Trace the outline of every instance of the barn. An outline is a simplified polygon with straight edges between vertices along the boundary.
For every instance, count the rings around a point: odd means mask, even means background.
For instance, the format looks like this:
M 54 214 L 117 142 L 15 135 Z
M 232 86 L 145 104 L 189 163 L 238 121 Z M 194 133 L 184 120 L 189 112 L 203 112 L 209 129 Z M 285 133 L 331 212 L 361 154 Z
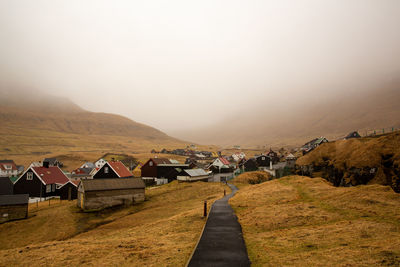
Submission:
M 13 220 L 24 219 L 28 217 L 28 207 L 29 195 L 27 194 L 18 194 L 16 195 L 0 195 L 0 223 Z
M 97 210 L 120 205 L 131 205 L 135 203 L 144 201 L 145 197 L 145 184 L 141 178 L 121 178 L 119 179 L 103 179 L 81 180 L 78 186 L 78 193 L 77 206 L 84 210 Z

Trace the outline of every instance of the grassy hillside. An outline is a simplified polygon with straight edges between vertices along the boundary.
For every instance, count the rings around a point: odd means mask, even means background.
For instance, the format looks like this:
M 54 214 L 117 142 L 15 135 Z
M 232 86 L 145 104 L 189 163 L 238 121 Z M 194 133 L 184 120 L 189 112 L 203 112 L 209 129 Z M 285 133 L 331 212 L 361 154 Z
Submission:
M 171 137 L 156 129 L 133 121 L 122 116 L 111 114 L 88 112 L 67 100 L 43 94 L 23 93 L 19 91 L 14 92 L 0 91 L 1 100 L 0 107 L 0 119 L 2 123 L 0 130 L 0 158 L 14 159 L 19 164 L 27 165 L 32 161 L 42 160 L 46 157 L 57 156 L 66 162 L 67 167 L 76 168 L 84 161 L 95 160 L 105 153 L 123 153 L 127 154 L 146 153 L 153 149 L 160 150 L 165 147 L 169 149 L 186 147 L 186 143 Z
M 200 182 L 188 184 L 174 182 L 163 186 L 146 190 L 146 202 L 131 207 L 122 209 L 107 210 L 97 213 L 82 213 L 75 207 L 76 202 L 64 202 L 60 204 L 55 201 L 50 207 L 46 201 L 37 209 L 35 204 L 31 205 L 29 219 L 1 224 L 0 229 L 0 261 L 2 266 L 25 266 L 29 265 L 42 266 L 75 266 L 79 265 L 104 266 L 184 266 L 190 255 L 199 237 L 205 221 L 203 217 L 203 201 L 206 200 L 210 203 L 219 198 L 223 197 L 223 192 L 227 187 L 219 183 L 206 183 Z
M 378 184 L 389 185 L 396 191 L 400 193 L 400 131 L 380 136 L 338 141 L 324 144 L 313 151 L 298 159 L 296 164 L 303 166 L 306 173 L 313 176 L 321 176 L 327 179 L 336 185 Z
M 400 204 L 400 195 L 395 193 L 387 186 L 375 185 L 359 186 L 350 188 L 334 187 L 322 178 L 310 178 L 295 176 L 271 181 L 260 184 L 243 187 L 230 201 L 242 226 L 244 236 L 252 266 L 400 266 L 400 212 L 398 208 Z

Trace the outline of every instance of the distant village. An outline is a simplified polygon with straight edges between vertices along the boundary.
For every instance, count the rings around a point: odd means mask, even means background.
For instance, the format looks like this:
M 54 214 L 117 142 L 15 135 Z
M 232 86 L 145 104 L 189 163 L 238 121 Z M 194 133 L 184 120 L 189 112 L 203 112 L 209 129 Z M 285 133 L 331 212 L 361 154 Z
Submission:
M 224 155 L 220 152 L 197 151 L 194 144 L 183 149 L 151 151 L 154 156 L 142 163 L 138 162 L 134 163 L 112 159 L 108 160 L 101 158 L 94 162 L 83 162 L 79 168 L 69 171 L 62 170 L 64 164 L 56 158 L 46 158 L 38 162 L 33 162 L 26 167 L 18 165 L 11 159 L 0 160 L 0 223 L 12 220 L 28 218 L 28 203 L 38 202 L 52 198 L 58 198 L 62 200 L 75 200 L 79 208 L 85 211 L 93 211 L 120 205 L 131 205 L 145 200 L 145 187 L 158 186 L 177 180 L 179 182 L 193 182 L 197 181 L 214 182 L 225 182 L 244 172 L 255 171 L 264 171 L 269 173 L 271 177 L 278 178 L 294 173 L 297 156 L 306 154 L 322 144 L 328 142 L 327 138 L 321 137 L 312 140 L 300 148 L 289 151 L 283 150 L 275 151 L 271 149 L 249 158 L 238 146 L 233 148 L 237 151 L 229 155 Z M 169 158 L 168 154 L 187 157 L 184 163 Z M 352 132 L 345 139 L 358 138 L 361 136 L 356 132 Z

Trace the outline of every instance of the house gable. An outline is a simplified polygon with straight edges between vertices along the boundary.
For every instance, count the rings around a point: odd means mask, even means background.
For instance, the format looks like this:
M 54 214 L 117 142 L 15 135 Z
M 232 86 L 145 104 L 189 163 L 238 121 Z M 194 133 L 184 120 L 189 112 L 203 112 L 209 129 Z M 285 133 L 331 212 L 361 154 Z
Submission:
M 93 175 L 93 179 L 97 179 L 114 178 L 119 178 L 118 174 L 114 171 L 112 167 L 107 162 Z

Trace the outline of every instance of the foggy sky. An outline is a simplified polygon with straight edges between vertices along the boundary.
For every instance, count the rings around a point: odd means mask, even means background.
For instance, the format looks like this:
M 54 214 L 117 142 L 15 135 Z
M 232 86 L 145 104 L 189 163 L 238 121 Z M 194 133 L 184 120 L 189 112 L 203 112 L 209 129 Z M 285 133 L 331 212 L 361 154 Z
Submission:
M 233 114 L 254 109 L 278 101 L 290 105 L 307 99 L 316 100 L 354 90 L 365 90 L 373 84 L 400 77 L 400 0 L 305 0 L 245 1 L 223 0 L 182 1 L 172 0 L 124 1 L 40 1 L 0 0 L 0 88 L 16 85 L 34 90 L 40 89 L 58 96 L 66 96 L 86 110 L 117 113 L 170 133 L 189 128 L 211 125 Z

